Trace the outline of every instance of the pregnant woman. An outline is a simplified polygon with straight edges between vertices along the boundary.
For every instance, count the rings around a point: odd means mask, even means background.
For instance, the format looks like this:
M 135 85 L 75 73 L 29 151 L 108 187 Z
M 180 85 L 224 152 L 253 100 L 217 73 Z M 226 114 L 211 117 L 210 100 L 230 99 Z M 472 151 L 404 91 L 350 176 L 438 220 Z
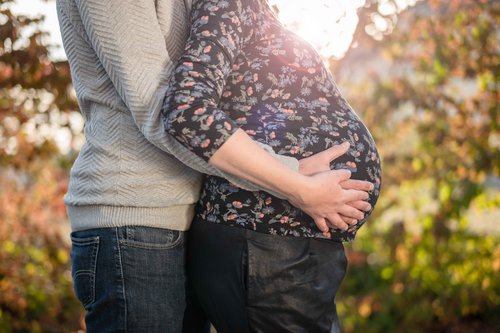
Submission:
M 347 142 L 349 146 L 348 152 L 334 161 L 330 167 L 334 169 L 349 169 L 352 173 L 351 178 L 370 181 L 375 185 L 366 202 L 357 201 L 357 208 L 368 212 L 355 220 L 344 230 L 334 228 L 335 221 L 327 221 L 331 227 L 328 231 L 321 231 L 309 216 L 288 202 L 265 192 L 250 192 L 239 188 L 222 178 L 207 175 L 188 240 L 188 274 L 200 303 L 218 332 L 338 332 L 339 328 L 334 297 L 344 276 L 347 264 L 342 243 L 353 239 L 372 211 L 379 194 L 381 173 L 379 156 L 372 136 L 340 93 L 330 73 L 313 47 L 285 28 L 278 20 L 265 0 L 195 0 L 191 14 L 191 33 L 169 86 L 163 109 L 166 130 L 180 142 L 206 160 L 212 159 L 234 133 L 243 130 L 255 140 L 270 145 L 279 154 L 302 158 L 318 153 L 334 145 Z M 346 219 L 347 213 L 339 211 Z

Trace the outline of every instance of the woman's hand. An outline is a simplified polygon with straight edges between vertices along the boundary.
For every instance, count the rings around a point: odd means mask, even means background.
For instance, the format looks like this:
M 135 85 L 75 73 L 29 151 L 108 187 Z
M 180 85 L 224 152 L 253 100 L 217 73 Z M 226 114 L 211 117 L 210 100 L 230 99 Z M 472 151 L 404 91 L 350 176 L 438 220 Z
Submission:
M 256 144 L 243 130 L 238 129 L 217 151 L 208 162 L 224 171 L 248 180 L 263 187 L 277 192 L 297 207 L 301 209 L 314 219 L 317 225 L 326 234 L 329 226 L 344 230 L 364 217 L 364 213 L 367 209 L 366 201 L 371 184 L 350 179 L 351 173 L 347 170 L 329 170 L 329 162 L 346 152 L 349 147 L 334 147 L 308 158 L 309 161 L 302 161 L 302 171 L 312 173 L 308 176 L 302 175 L 282 165 L 273 157 Z
M 328 149 L 307 158 L 299 160 L 299 171 L 302 175 L 311 176 L 321 172 L 330 171 L 330 163 L 334 160 L 347 152 L 349 148 L 349 142 L 344 142 L 343 144 L 334 146 Z M 361 220 L 364 216 L 363 212 L 367 212 L 371 209 L 371 205 L 367 202 L 363 200 L 359 200 L 346 203 L 349 207 L 345 207 L 338 213 L 344 224 L 339 225 L 340 223 L 332 221 L 328 221 L 326 222 L 332 226 L 339 227 L 347 225 L 353 225 L 357 223 L 360 218 Z M 366 181 L 348 179 L 340 183 L 340 186 L 345 190 L 354 190 L 370 192 L 373 188 L 373 184 Z

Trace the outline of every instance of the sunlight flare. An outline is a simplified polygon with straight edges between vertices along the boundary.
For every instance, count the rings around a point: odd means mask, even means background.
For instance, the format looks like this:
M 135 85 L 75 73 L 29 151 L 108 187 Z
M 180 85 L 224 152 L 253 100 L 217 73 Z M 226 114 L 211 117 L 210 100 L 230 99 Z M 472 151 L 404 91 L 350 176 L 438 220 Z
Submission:
M 269 0 L 269 4 L 278 6 L 280 20 L 290 29 L 309 42 L 319 51 L 322 56 L 326 58 L 332 56 L 338 58 L 342 57 L 350 45 L 358 20 L 356 12 L 357 8 L 364 5 L 365 0 L 315 0 L 301 1 L 279 0 Z

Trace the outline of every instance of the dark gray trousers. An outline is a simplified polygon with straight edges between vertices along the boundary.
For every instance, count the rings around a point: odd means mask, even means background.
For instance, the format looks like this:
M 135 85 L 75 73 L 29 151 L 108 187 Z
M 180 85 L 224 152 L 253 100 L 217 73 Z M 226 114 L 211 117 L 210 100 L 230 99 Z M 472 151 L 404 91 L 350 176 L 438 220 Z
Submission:
M 305 332 L 324 333 L 340 332 L 335 302 L 336 293 L 346 272 L 347 262 L 342 243 L 319 239 L 275 236 L 235 227 L 195 220 L 188 234 L 188 278 L 194 291 L 187 301 L 188 312 L 192 304 L 194 309 L 198 301 L 219 333 L 270 332 Z M 191 316 L 187 313 L 186 320 Z

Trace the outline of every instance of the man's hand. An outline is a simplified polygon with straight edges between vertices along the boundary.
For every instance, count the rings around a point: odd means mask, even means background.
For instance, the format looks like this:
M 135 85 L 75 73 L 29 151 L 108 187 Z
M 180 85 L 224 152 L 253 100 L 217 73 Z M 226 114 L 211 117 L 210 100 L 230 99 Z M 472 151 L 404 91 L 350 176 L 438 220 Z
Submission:
M 364 217 L 363 211 L 350 205 L 349 203 L 356 202 L 364 202 L 368 197 L 367 191 L 352 189 L 343 189 L 340 184 L 350 180 L 351 172 L 347 170 L 331 170 L 313 175 L 300 180 L 301 186 L 301 190 L 297 193 L 289 197 L 290 202 L 313 218 L 317 226 L 323 233 L 328 234 L 329 226 L 345 230 L 347 230 L 350 224 L 354 224 L 354 222 L 346 223 L 341 216 L 347 217 L 355 221 Z
M 318 173 L 330 170 L 330 163 L 337 158 L 345 154 L 348 150 L 350 146 L 349 142 L 344 142 L 343 144 L 337 145 L 318 153 L 306 158 L 299 160 L 299 173 L 307 176 L 311 176 Z
M 344 142 L 343 144 L 334 146 L 328 149 L 307 158 L 299 160 L 299 172 L 304 175 L 310 176 L 330 170 L 330 163 L 334 160 L 347 152 L 350 146 L 348 142 Z M 342 226 L 345 228 L 346 225 L 353 225 L 357 223 L 359 219 L 364 218 L 364 212 L 371 210 L 371 205 L 367 202 L 363 200 L 348 202 L 349 208 L 344 208 L 342 212 L 339 215 L 343 222 Z M 373 184 L 366 181 L 348 179 L 340 183 L 341 187 L 346 190 L 371 191 L 373 188 Z M 330 225 L 340 227 L 338 222 L 328 221 Z

